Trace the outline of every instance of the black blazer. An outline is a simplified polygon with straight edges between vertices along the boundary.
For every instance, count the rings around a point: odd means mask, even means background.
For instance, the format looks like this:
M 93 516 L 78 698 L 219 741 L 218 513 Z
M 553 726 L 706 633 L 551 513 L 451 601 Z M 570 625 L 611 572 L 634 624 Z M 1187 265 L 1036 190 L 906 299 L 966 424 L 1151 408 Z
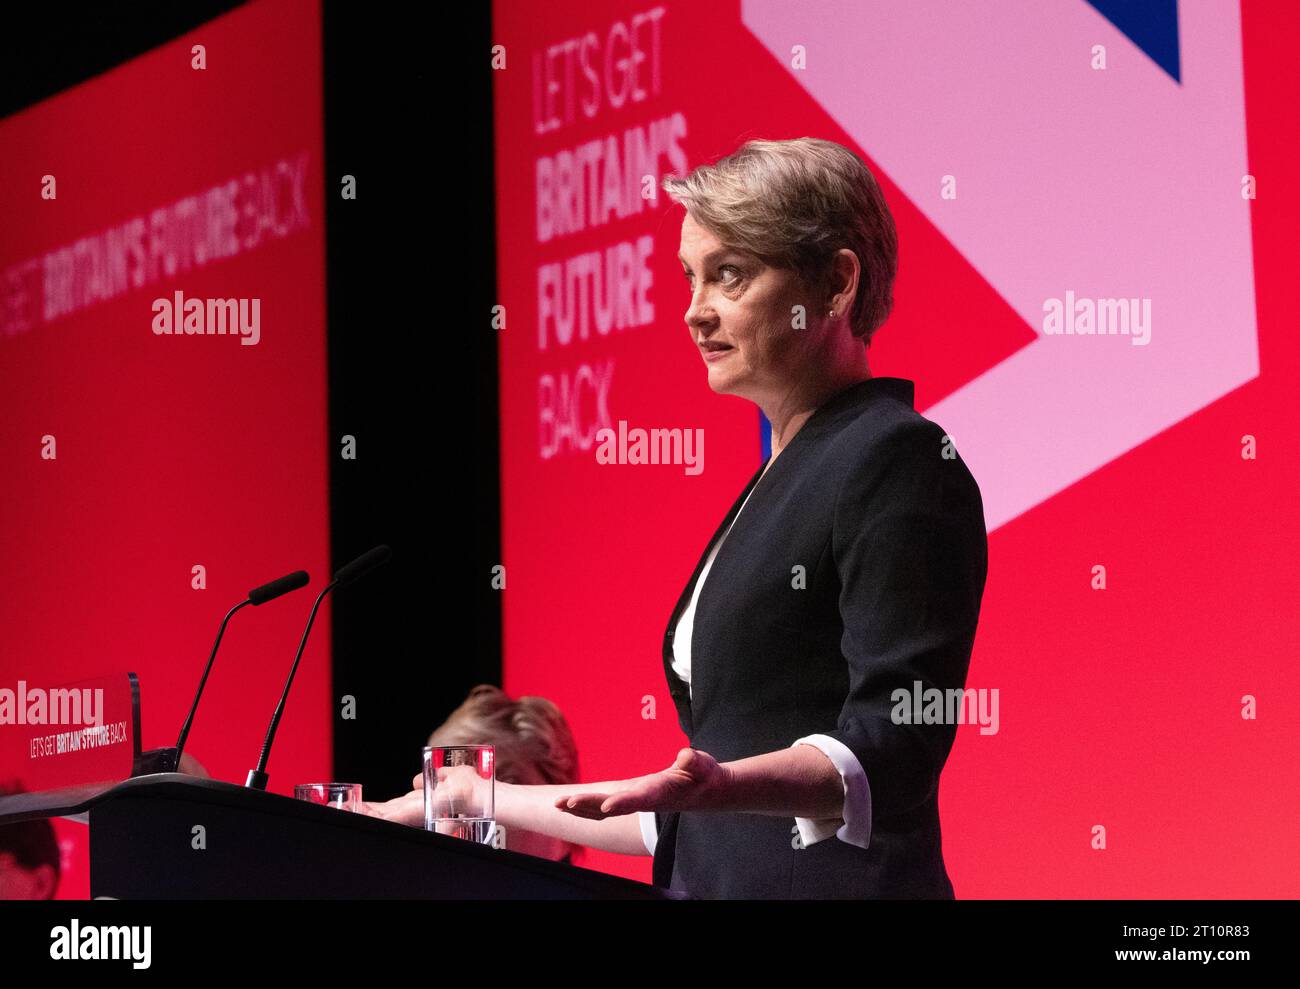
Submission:
M 914 412 L 912 381 L 875 377 L 843 390 L 814 412 L 763 478 L 720 549 L 698 601 L 692 636 L 692 696 L 671 667 L 673 633 L 713 543 L 725 530 L 766 467 L 766 460 L 733 504 L 705 551 L 670 617 L 661 652 L 669 689 L 690 745 L 726 762 L 784 748 L 807 734 L 827 734 L 848 746 L 864 768 L 873 800 L 870 847 L 864 850 L 833 835 L 801 849 L 793 819 L 742 813 L 658 812 L 653 881 L 700 898 L 797 898 L 954 897 L 942 857 L 937 797 L 940 773 L 955 738 L 956 725 L 894 725 L 894 689 L 964 688 L 987 569 L 987 540 L 980 490 L 939 426 Z M 796 567 L 804 568 L 806 588 L 796 589 Z

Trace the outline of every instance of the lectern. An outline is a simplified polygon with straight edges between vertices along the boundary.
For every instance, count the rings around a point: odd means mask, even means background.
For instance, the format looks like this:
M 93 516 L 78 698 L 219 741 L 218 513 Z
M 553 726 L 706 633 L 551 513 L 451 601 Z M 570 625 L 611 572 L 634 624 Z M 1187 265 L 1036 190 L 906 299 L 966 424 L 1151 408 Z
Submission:
M 34 818 L 69 817 L 89 824 L 90 896 L 124 899 L 292 898 L 621 899 L 680 899 L 685 897 L 659 887 L 242 786 L 175 773 L 176 749 L 141 750 L 139 683 L 134 673 L 104 676 L 48 690 L 19 681 L 19 689 L 0 699 L 0 707 L 16 717 L 0 731 L 0 778 L 14 777 L 24 792 L 0 797 L 0 826 Z
M 172 773 L 155 773 L 114 783 L 0 797 L 0 825 L 38 817 L 69 817 L 89 823 L 91 896 L 124 899 L 353 899 L 681 899 L 678 893 L 630 880 L 237 785 Z

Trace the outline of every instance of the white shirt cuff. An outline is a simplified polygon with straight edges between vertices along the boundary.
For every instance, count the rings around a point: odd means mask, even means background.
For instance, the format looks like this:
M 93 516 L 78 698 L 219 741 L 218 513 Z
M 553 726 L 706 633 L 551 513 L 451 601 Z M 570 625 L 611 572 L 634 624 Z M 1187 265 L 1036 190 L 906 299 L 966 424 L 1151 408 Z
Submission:
M 649 855 L 654 856 L 658 836 L 654 812 L 637 812 L 643 841 Z
M 814 734 L 797 740 L 791 745 L 807 744 L 817 748 L 829 758 L 841 776 L 845 797 L 842 815 L 838 818 L 820 819 L 794 818 L 804 847 L 834 835 L 847 843 L 866 849 L 870 843 L 872 811 L 870 787 L 864 770 L 854 753 L 840 741 L 824 734 Z

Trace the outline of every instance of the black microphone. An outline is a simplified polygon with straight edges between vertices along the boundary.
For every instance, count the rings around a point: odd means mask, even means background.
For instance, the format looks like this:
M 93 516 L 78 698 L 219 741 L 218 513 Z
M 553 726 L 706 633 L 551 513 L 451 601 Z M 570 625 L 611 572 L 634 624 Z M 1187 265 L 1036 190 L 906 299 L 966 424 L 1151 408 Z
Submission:
M 309 577 L 306 571 L 297 571 L 254 589 L 248 593 L 248 602 L 255 606 L 259 606 L 286 593 L 307 585 L 309 581 Z
M 368 551 L 344 566 L 337 571 L 333 580 L 335 586 L 344 586 L 387 561 L 391 556 L 391 549 L 386 545 L 380 545 Z
M 256 588 L 249 592 L 246 599 L 230 610 L 221 623 L 214 645 L 187 718 L 180 732 L 174 754 L 164 749 L 157 750 L 151 755 L 162 756 L 163 761 L 157 764 L 164 771 L 179 771 L 181 756 L 205 685 L 212 667 L 227 624 L 234 614 L 247 605 L 258 606 L 309 583 L 309 574 L 300 570 Z
M 245 787 L 265 790 L 269 779 L 266 768 L 274 738 L 280 722 L 291 686 L 321 601 L 334 588 L 354 581 L 366 573 L 387 561 L 391 555 L 391 550 L 386 544 L 374 548 L 340 568 L 316 598 L 279 702 L 272 717 L 257 766 L 249 772 Z

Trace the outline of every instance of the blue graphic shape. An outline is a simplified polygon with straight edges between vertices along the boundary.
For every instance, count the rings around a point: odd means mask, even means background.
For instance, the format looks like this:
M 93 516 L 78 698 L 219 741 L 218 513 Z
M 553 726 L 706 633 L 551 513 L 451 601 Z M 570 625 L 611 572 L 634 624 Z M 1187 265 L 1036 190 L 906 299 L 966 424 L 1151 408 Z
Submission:
M 1126 36 L 1177 82 L 1181 84 L 1177 5 L 1177 0 L 1087 0 L 1087 2 Z

